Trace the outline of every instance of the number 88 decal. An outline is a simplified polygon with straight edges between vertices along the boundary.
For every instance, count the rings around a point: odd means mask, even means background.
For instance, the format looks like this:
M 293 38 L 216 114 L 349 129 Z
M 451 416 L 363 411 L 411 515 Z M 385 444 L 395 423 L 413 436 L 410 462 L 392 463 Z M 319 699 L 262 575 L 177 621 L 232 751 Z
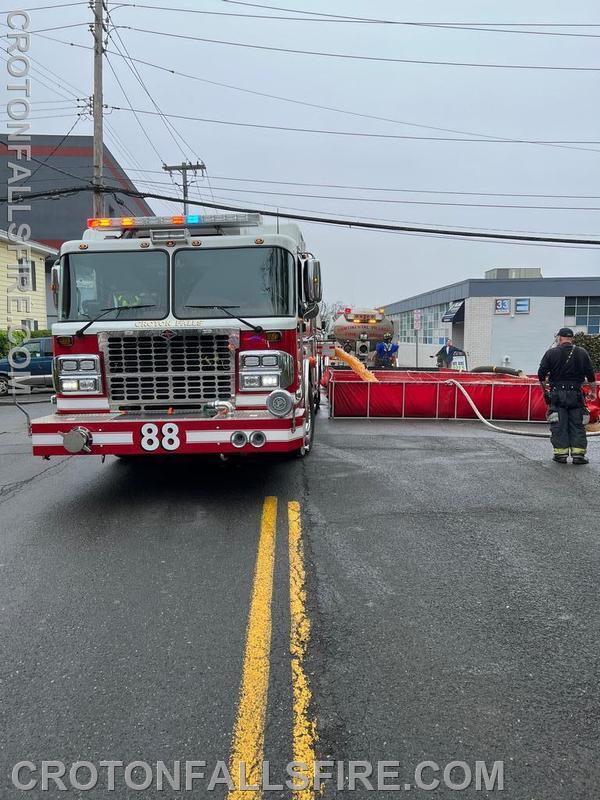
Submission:
M 142 426 L 141 431 L 141 447 L 146 451 L 151 452 L 156 450 L 160 447 L 168 451 L 175 451 L 180 447 L 179 430 L 178 426 L 173 423 L 167 423 L 163 425 L 159 433 L 158 425 L 148 423 Z

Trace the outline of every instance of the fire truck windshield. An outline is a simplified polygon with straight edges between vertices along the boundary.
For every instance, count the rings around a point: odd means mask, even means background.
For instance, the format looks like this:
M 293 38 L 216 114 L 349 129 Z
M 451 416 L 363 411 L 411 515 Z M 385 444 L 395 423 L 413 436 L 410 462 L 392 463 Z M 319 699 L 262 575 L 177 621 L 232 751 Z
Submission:
M 174 253 L 174 314 L 178 318 L 213 317 L 225 316 L 217 306 L 235 307 L 235 313 L 243 317 L 291 316 L 295 314 L 294 295 L 294 257 L 287 251 L 278 247 L 257 247 L 209 249 L 181 249 Z M 201 313 L 197 310 L 201 305 L 203 309 Z
M 65 255 L 63 260 L 62 295 L 60 320 L 87 321 L 102 315 L 103 319 L 112 320 L 163 319 L 168 315 L 168 289 L 169 277 L 168 254 L 162 251 L 134 252 L 114 252 L 101 252 L 73 253 Z

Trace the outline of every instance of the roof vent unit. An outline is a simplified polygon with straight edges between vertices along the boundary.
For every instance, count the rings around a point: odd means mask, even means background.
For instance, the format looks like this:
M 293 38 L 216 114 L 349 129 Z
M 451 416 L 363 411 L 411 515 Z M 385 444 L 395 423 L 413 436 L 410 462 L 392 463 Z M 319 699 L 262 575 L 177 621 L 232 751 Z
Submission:
M 495 280 L 530 279 L 542 278 L 543 277 L 541 268 L 495 268 L 485 271 L 484 275 L 486 279 Z

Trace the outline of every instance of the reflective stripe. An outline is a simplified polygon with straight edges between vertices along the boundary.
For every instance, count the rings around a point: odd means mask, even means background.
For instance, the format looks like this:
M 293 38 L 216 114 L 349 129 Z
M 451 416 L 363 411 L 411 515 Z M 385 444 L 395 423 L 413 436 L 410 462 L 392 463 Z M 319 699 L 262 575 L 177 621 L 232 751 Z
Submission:
M 106 445 L 110 444 L 129 445 L 133 445 L 133 432 L 113 433 L 102 433 L 92 432 L 92 445 Z M 32 446 L 63 446 L 63 436 L 59 433 L 46 434 L 42 433 L 32 433 Z
M 554 452 L 555 455 L 569 455 L 569 449 L 567 448 L 554 448 L 553 452 Z
M 201 443 L 229 443 L 231 436 L 235 430 L 209 431 L 188 431 L 186 433 L 186 444 Z M 276 430 L 267 430 L 263 431 L 266 437 L 266 442 L 284 442 L 297 440 L 304 436 L 304 425 L 296 427 L 296 432 L 290 429 Z M 259 426 L 254 428 L 239 428 L 248 436 L 255 431 L 261 430 Z
M 585 455 L 587 452 L 587 448 L 573 448 L 575 447 L 571 448 L 571 454 L 574 455 Z

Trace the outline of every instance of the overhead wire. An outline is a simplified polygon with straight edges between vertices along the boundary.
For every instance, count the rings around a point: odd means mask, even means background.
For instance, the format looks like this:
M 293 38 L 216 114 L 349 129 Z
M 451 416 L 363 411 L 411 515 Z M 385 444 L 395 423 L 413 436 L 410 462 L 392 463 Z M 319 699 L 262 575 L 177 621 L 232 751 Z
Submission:
M 319 17 L 335 18 L 345 20 L 350 20 L 364 22 L 386 22 L 389 24 L 403 24 L 399 22 L 353 16 L 332 14 L 328 12 L 322 12 L 288 8 L 247 1 L 248 0 L 221 0 L 230 5 L 237 5 L 241 6 L 297 13 L 305 15 L 309 14 Z M 476 22 L 472 23 L 462 22 L 458 23 L 438 22 L 425 22 L 421 23 L 413 23 L 426 25 L 437 24 L 449 25 L 458 24 L 468 27 L 482 25 L 480 24 L 520 27 L 600 27 L 600 23 L 551 23 L 547 22 L 539 23 L 527 23 L 523 22 L 515 23 L 486 23 Z
M 126 63 L 135 76 L 156 109 L 161 114 L 164 123 L 168 131 L 185 159 L 189 160 L 188 154 L 182 149 L 177 140 L 178 139 L 184 144 L 188 151 L 194 154 L 198 163 L 204 163 L 197 153 L 194 148 L 185 138 L 162 112 L 142 78 L 137 68 L 117 27 L 114 24 L 110 12 L 108 12 L 108 19 L 119 40 L 127 58 Z M 205 167 L 209 188 L 212 195 L 212 188 L 208 172 Z M 200 189 L 197 187 L 198 196 L 201 198 Z M 170 176 L 174 185 L 176 185 L 171 175 Z
M 165 31 L 159 31 L 133 26 L 122 25 L 117 27 L 146 34 L 182 40 L 196 41 L 233 47 L 290 54 L 315 56 L 327 58 L 344 59 L 383 63 L 394 63 L 437 66 L 447 66 L 493 69 L 528 70 L 582 72 L 600 72 L 600 66 L 546 65 L 508 64 L 473 62 L 464 62 L 440 60 L 414 59 L 342 53 L 323 51 L 286 48 L 252 43 L 223 40 Z
M 368 114 L 309 102 L 236 86 L 234 85 L 200 77 L 194 74 L 186 73 L 142 59 L 130 56 L 130 61 L 150 67 L 176 76 L 249 94 L 321 110 L 325 110 L 343 114 L 413 127 L 440 131 L 508 142 L 516 142 L 521 141 L 513 138 L 440 127 Z M 537 146 L 565 149 L 587 152 L 599 152 L 593 148 L 562 144 L 553 144 L 528 140 L 528 143 Z M 93 50 L 90 46 L 72 42 L 68 42 L 41 34 L 42 37 L 65 45 L 88 50 Z M 124 57 L 120 52 L 106 50 L 109 54 Z
M 586 38 L 600 38 L 599 34 L 588 34 L 582 33 L 509 29 L 493 23 L 465 24 L 450 22 L 427 22 L 353 17 L 292 9 L 288 12 L 307 15 L 298 17 L 265 14 L 211 11 L 203 9 L 196 9 L 160 6 L 134 2 L 115 2 L 112 11 L 124 8 L 139 8 L 149 10 L 169 11 L 171 13 L 184 13 L 240 19 L 254 19 L 293 22 L 382 25 L 433 28 L 482 32 Z M 255 4 L 240 4 L 266 9 L 271 9 L 277 11 L 289 11 L 278 7 Z M 518 27 L 528 27 L 527 23 Z M 307 16 L 315 14 L 319 16 Z
M 62 145 L 68 137 L 72 132 L 80 120 L 80 116 L 78 116 L 73 124 L 67 132 L 56 145 L 49 154 L 43 162 L 39 164 L 36 168 L 31 174 L 28 180 L 31 181 L 35 176 L 42 166 L 46 166 L 49 160 L 57 151 Z
M 51 10 L 59 8 L 64 8 L 78 6 L 89 6 L 89 0 L 78 0 L 78 2 L 59 3 L 33 7 L 19 7 L 18 11 L 30 11 Z M 0 12 L 2 14 L 8 14 L 12 9 L 7 9 Z
M 495 144 L 600 144 L 600 139 L 580 140 L 543 140 L 513 139 L 509 140 L 499 139 L 479 139 L 464 137 L 430 137 L 402 134 L 373 133 L 358 131 L 344 131 L 327 129 L 305 128 L 291 126 L 273 125 L 262 123 L 251 123 L 229 120 L 224 120 L 180 114 L 164 113 L 167 118 L 201 122 L 212 124 L 280 131 L 349 137 L 372 138 L 386 140 L 405 140 L 447 142 Z M 108 108 L 117 111 L 131 111 L 135 113 L 155 116 L 159 113 L 141 109 L 129 109 L 109 104 Z
M 459 230 L 455 228 L 434 228 L 427 226 L 412 226 L 367 222 L 355 219 L 328 217 L 315 213 L 299 215 L 286 212 L 284 216 L 288 219 L 352 228 L 393 232 L 438 234 L 468 239 L 480 239 L 517 242 L 522 241 L 543 244 L 582 245 L 600 246 L 600 239 L 573 238 L 491 233 L 480 230 Z M 190 205 L 205 206 L 222 210 L 245 213 L 255 213 L 265 216 L 277 218 L 283 216 L 280 212 L 253 207 L 242 207 L 204 201 L 188 200 Z M 152 192 L 141 192 L 118 187 L 102 186 L 101 191 L 109 194 L 115 191 L 133 197 L 179 202 L 179 198 Z M 83 187 L 76 187 L 45 191 L 28 195 L 28 199 L 44 197 L 58 196 L 86 191 Z M 0 202 L 4 201 L 8 198 L 0 198 Z
M 568 199 L 600 200 L 600 195 L 541 194 L 520 193 L 512 192 L 484 192 L 429 189 L 377 187 L 356 185 L 316 183 L 255 178 L 246 178 L 217 175 L 213 179 L 236 182 L 307 187 L 345 189 L 363 191 L 373 191 L 397 193 L 455 195 L 464 196 L 513 197 Z M 148 174 L 163 174 L 158 170 L 141 170 Z M 138 170 L 127 167 L 128 171 L 134 172 Z
M 542 210 L 571 211 L 600 211 L 600 206 L 559 206 L 520 204 L 455 202 L 412 200 L 403 200 L 375 197 L 365 197 L 300 193 L 291 191 L 287 192 L 278 192 L 254 188 L 250 189 L 227 186 L 214 186 L 215 191 L 228 191 L 246 194 L 255 194 L 271 196 L 280 196 L 313 199 L 320 199 L 353 202 L 364 202 L 374 204 L 420 205 L 425 206 L 461 207 L 507 209 Z M 170 184 L 166 181 L 162 182 L 154 180 L 137 182 L 151 184 L 155 186 Z

